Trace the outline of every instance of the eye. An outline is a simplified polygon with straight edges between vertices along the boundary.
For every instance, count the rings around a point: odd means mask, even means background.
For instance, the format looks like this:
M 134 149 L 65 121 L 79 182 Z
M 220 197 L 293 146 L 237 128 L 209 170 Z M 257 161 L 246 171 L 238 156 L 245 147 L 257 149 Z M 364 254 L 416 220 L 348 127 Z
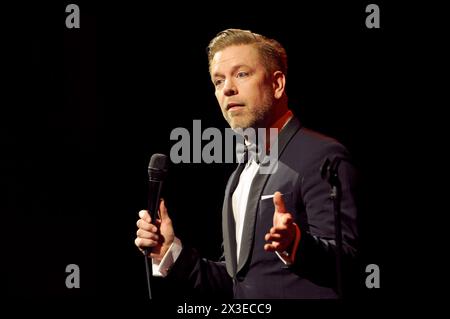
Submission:
M 216 87 L 222 84 L 223 83 L 223 79 L 215 79 L 217 80 L 213 80 L 215 81 L 213 82 Z
M 248 72 L 241 71 L 237 73 L 236 77 L 239 78 L 247 77 L 249 74 Z

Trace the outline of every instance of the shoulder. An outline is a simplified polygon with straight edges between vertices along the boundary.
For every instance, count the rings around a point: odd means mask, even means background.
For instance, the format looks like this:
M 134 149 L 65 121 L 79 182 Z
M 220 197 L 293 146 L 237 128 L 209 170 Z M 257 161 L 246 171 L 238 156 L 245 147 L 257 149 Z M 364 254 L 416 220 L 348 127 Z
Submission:
M 327 159 L 331 161 L 335 158 L 340 158 L 351 162 L 350 155 L 346 147 L 336 139 L 307 128 L 301 127 L 292 137 L 281 154 L 280 160 L 289 167 L 299 172 L 304 172 L 300 175 L 303 175 L 307 172 L 319 172 L 322 165 Z
M 290 144 L 299 151 L 303 151 L 309 154 L 313 155 L 334 154 L 344 156 L 349 156 L 347 148 L 344 145 L 334 138 L 304 127 L 301 127 L 297 132 L 293 138 Z

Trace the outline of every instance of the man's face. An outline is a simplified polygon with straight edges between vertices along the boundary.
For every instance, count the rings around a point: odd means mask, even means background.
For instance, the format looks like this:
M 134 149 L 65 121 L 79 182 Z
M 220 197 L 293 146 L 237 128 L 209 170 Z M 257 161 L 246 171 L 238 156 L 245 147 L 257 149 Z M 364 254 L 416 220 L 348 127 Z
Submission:
M 212 81 L 215 87 L 215 94 L 225 118 L 232 129 L 240 128 L 244 129 L 250 127 L 267 127 L 270 123 L 271 113 L 275 99 L 274 96 L 274 88 L 272 84 L 272 75 L 268 73 L 256 48 L 250 45 L 238 45 L 228 47 L 220 51 L 215 54 L 211 63 L 211 75 Z

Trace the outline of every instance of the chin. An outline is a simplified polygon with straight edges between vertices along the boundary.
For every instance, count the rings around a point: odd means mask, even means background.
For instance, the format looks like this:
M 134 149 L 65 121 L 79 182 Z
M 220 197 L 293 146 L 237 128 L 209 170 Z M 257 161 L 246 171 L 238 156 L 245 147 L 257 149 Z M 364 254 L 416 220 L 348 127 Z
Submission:
M 237 128 L 245 129 L 251 126 L 249 124 L 248 122 L 240 121 L 233 121 L 230 123 L 230 127 L 233 129 L 239 129 Z

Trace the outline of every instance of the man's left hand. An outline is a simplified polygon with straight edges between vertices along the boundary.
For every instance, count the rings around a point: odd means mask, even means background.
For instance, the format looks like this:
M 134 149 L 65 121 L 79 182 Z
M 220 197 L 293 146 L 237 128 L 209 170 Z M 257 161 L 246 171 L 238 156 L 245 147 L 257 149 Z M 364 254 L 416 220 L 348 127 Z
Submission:
M 293 222 L 293 217 L 290 213 L 286 211 L 285 203 L 280 192 L 275 192 L 273 199 L 275 210 L 273 220 L 273 226 L 270 230 L 265 236 L 265 240 L 270 243 L 264 245 L 264 250 L 269 251 L 275 251 L 282 252 L 286 251 L 290 252 L 294 243 L 295 238 L 296 234 L 296 226 Z

